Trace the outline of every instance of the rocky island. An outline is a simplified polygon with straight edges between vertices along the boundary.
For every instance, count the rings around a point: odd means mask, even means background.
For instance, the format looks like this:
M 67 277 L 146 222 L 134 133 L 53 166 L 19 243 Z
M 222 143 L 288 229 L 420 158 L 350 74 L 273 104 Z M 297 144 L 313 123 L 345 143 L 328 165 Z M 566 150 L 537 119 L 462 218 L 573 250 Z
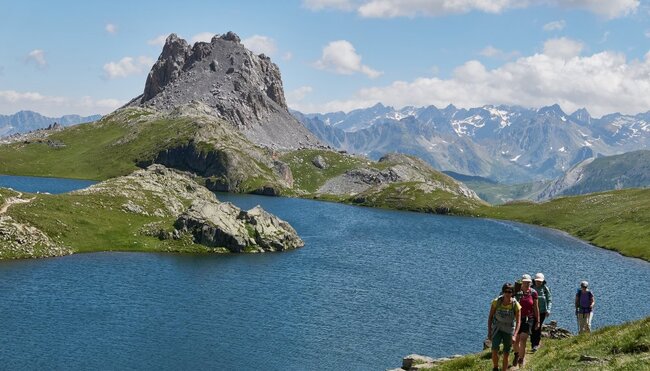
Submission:
M 54 195 L 45 194 L 27 195 L 5 189 L 0 189 L 0 202 L 4 205 L 0 210 L 0 258 L 14 258 L 60 256 L 78 252 L 101 251 L 148 251 L 236 253 L 243 252 L 247 253 L 289 250 L 304 246 L 303 242 L 288 223 L 266 212 L 259 206 L 247 211 L 241 210 L 232 204 L 219 202 L 213 193 L 196 183 L 190 176 L 160 165 L 153 165 L 145 169 L 136 171 L 129 175 L 110 179 L 87 188 L 66 194 Z

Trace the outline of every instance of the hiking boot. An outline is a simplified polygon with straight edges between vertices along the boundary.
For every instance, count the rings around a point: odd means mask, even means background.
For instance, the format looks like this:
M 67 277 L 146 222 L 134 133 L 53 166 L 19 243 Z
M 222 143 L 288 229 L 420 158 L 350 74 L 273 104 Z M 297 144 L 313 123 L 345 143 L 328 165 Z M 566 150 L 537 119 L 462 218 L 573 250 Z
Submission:
M 493 371 L 499 371 L 499 368 L 496 367 L 491 370 Z
M 513 366 L 517 366 L 518 362 L 518 353 L 514 353 L 513 362 L 512 366 L 513 364 Z
M 539 348 L 539 346 L 534 346 L 533 348 L 532 346 L 532 351 L 533 353 L 537 352 L 537 351 Z
M 525 362 L 524 358 L 520 358 L 519 360 L 518 358 L 518 365 L 519 369 L 521 369 L 525 366 Z

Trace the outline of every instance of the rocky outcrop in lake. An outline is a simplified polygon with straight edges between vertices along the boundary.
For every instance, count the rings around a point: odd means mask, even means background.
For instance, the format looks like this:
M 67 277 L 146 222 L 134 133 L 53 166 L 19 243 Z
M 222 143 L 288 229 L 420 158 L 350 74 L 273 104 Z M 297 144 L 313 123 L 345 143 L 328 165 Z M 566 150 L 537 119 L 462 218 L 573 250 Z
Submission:
M 126 176 L 111 179 L 71 193 L 58 195 L 40 194 L 26 196 L 0 188 L 3 204 L 0 210 L 0 258 L 17 258 L 59 256 L 79 251 L 98 251 L 109 250 L 142 251 L 223 252 L 244 253 L 282 251 L 302 247 L 304 243 L 288 223 L 265 211 L 259 206 L 247 211 L 242 210 L 230 203 L 220 203 L 213 193 L 197 183 L 191 175 L 156 164 Z

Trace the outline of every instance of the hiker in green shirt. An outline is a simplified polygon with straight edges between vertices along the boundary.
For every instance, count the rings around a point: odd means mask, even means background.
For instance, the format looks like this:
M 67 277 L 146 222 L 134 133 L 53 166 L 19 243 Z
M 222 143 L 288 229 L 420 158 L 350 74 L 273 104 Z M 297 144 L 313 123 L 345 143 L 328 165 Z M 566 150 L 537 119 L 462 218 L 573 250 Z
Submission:
M 502 286 L 501 296 L 493 300 L 491 306 L 488 321 L 488 337 L 491 341 L 493 371 L 498 371 L 499 353 L 500 344 L 503 343 L 503 370 L 507 370 L 509 361 L 509 354 L 516 335 L 518 333 L 520 324 L 520 305 L 513 297 L 514 292 L 512 284 L 507 283 Z

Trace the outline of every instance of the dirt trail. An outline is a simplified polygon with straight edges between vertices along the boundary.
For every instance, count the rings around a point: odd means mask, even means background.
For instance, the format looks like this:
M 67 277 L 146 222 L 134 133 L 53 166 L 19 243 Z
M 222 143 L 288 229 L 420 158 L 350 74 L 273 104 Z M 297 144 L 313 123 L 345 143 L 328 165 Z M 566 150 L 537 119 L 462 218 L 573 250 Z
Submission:
M 5 202 L 0 209 L 0 215 L 5 213 L 11 205 L 17 204 L 20 203 L 27 203 L 31 202 L 34 198 L 28 199 L 23 199 L 21 198 L 23 194 L 24 193 L 19 192 L 18 196 L 8 198 Z

